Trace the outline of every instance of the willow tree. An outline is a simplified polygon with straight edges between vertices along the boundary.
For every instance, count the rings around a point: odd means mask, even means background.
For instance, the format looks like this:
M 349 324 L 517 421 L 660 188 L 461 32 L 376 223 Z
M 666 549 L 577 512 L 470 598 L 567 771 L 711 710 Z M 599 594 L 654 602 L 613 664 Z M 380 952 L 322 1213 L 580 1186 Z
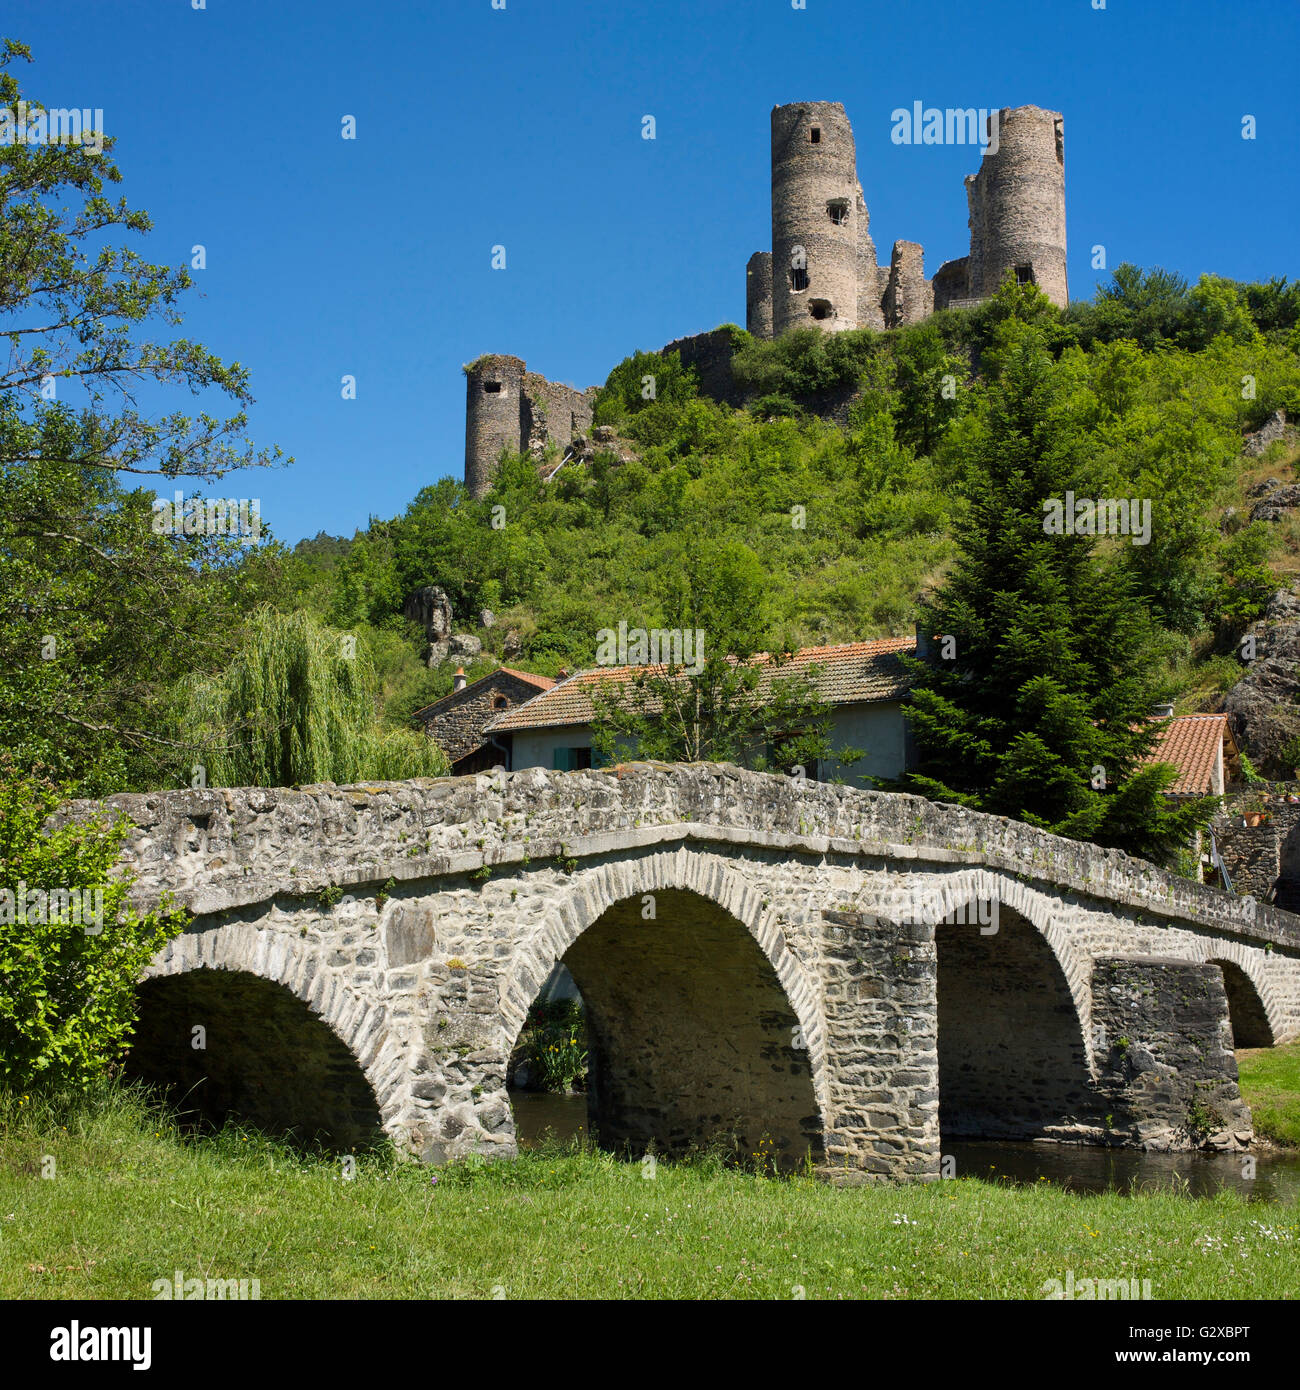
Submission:
M 448 775 L 449 763 L 439 746 L 417 730 L 383 727 L 378 716 L 378 686 L 374 666 L 363 641 L 328 627 L 305 610 L 287 614 L 263 607 L 251 617 L 242 645 L 225 671 L 193 684 L 184 695 L 180 734 L 194 749 L 195 764 L 186 778 L 215 785 L 286 786 L 328 781 L 339 783 Z

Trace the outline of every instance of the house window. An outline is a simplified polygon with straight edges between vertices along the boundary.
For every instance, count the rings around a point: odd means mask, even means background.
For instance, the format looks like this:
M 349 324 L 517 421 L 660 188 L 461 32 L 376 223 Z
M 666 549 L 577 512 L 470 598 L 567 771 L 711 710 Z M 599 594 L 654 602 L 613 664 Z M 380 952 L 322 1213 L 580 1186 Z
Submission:
M 812 126 L 810 129 L 810 143 L 815 144 L 820 143 L 820 139 L 821 133 L 820 128 L 816 126 Z
M 830 301 L 823 299 L 813 299 L 809 301 L 810 316 L 816 320 L 826 320 L 834 317 L 834 310 Z
M 1015 272 L 1017 285 L 1031 285 L 1036 283 L 1033 270 L 1032 265 L 1016 265 Z
M 494 710 L 505 710 L 508 706 L 508 700 L 506 696 L 502 695 L 497 695 L 493 697 L 492 706 Z
M 849 218 L 849 205 L 847 200 L 833 200 L 827 203 L 827 208 L 830 219 L 835 225 L 845 225 Z
M 592 751 L 590 747 L 558 747 L 553 750 L 553 770 L 567 771 L 587 769 L 592 768 Z
M 809 277 L 806 269 L 797 267 L 791 269 L 790 274 L 792 291 L 802 291 L 807 289 L 809 285 Z
M 488 381 L 483 384 L 483 391 L 488 394 L 499 394 L 502 390 L 502 382 Z

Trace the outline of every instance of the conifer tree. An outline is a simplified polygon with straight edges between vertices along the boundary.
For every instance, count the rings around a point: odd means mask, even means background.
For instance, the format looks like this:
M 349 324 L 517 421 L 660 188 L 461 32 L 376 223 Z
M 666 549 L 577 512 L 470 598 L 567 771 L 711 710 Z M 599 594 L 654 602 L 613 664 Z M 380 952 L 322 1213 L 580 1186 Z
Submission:
M 1124 570 L 1103 554 L 1096 536 L 1046 533 L 1044 503 L 1070 492 L 1091 497 L 1084 435 L 1074 421 L 1039 328 L 1009 318 L 986 360 L 991 376 L 984 407 L 970 421 L 962 439 L 966 516 L 956 529 L 958 559 L 940 589 L 921 606 L 922 629 L 934 643 L 930 660 L 916 663 L 908 716 L 919 750 L 919 764 L 901 785 L 935 799 L 956 802 L 1164 862 L 1172 858 L 1214 810 L 1211 798 L 1177 805 L 1163 794 L 1176 773 L 1168 764 L 1143 764 L 1157 734 L 1150 712 L 1157 695 L 1146 666 L 1156 627 Z

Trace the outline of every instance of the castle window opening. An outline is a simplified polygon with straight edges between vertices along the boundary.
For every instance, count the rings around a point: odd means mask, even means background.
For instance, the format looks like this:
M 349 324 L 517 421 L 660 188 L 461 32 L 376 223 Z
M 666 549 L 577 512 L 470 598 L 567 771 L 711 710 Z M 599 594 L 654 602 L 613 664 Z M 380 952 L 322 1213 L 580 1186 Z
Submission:
M 812 126 L 810 129 L 810 143 L 816 144 L 820 143 L 820 139 L 821 133 L 820 128 L 816 126 Z
M 1054 127 L 1056 151 L 1057 162 L 1063 165 L 1064 161 L 1064 151 L 1063 118 L 1057 118 L 1054 122 Z
M 806 290 L 809 286 L 809 278 L 807 270 L 802 268 L 792 268 L 790 272 L 792 290 L 797 291 L 801 291 Z
M 809 311 L 812 318 L 816 320 L 825 320 L 834 317 L 834 310 L 830 301 L 823 299 L 812 299 L 809 303 Z
M 490 394 L 499 394 L 502 390 L 502 383 L 495 381 L 488 381 L 483 384 L 484 392 Z
M 1032 285 L 1036 283 L 1032 265 L 1016 265 L 1015 272 L 1017 285 Z
M 849 214 L 849 206 L 847 200 L 833 200 L 827 204 L 830 220 L 836 225 L 844 225 L 848 222 Z

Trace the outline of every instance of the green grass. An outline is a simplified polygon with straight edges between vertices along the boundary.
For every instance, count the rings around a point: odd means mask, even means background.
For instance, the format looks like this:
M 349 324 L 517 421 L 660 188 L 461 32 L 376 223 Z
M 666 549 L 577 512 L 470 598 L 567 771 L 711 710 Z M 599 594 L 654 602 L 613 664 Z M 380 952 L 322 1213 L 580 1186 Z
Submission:
M 1300 1040 L 1283 1046 L 1238 1051 L 1237 1056 L 1241 1091 L 1252 1111 L 1256 1133 L 1283 1145 L 1300 1147 Z
M 75 1107 L 0 1097 L 0 1297 L 147 1298 L 159 1278 L 257 1278 L 264 1298 L 795 1298 L 1038 1298 L 1049 1278 L 1150 1278 L 1154 1298 L 1294 1298 L 1300 1295 L 1300 1219 L 1295 1208 L 1246 1203 L 1233 1194 L 1197 1201 L 1166 1192 L 1134 1197 L 1072 1195 L 1048 1186 L 1014 1190 L 971 1180 L 839 1189 L 805 1178 L 776 1180 L 726 1170 L 718 1160 L 659 1166 L 650 1180 L 639 1166 L 592 1153 L 535 1152 L 510 1163 L 460 1165 L 437 1174 L 382 1154 L 359 1158 L 354 1180 L 342 1181 L 339 1160 L 305 1157 L 252 1134 L 229 1129 L 210 1140 L 187 1141 L 133 1097 L 116 1091 L 95 1104 Z M 44 1155 L 54 1158 L 55 1177 L 40 1177 Z

